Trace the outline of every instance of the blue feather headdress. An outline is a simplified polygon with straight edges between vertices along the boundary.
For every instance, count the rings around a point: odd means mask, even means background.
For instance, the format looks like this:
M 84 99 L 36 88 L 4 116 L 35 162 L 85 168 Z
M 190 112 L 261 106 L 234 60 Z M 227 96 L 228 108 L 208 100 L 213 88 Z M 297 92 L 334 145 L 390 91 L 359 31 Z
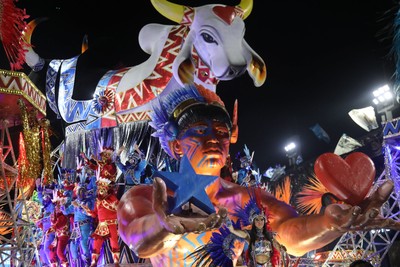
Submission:
M 257 187 L 246 187 L 250 198 L 248 202 L 243 206 L 237 206 L 234 211 L 231 215 L 237 217 L 239 222 L 242 229 L 251 229 L 251 227 L 255 218 L 261 216 L 264 218 L 266 229 L 271 232 L 272 230 L 269 223 L 269 217 L 268 208 L 262 205 L 260 201 L 260 196 L 259 196 L 261 188 Z
M 219 232 L 214 232 L 211 237 L 209 242 L 205 245 L 201 246 L 188 256 L 189 257 L 196 258 L 192 266 L 197 267 L 197 266 L 206 267 L 233 267 L 233 263 L 232 261 L 235 256 L 234 248 L 236 243 L 239 242 L 243 243 L 245 239 L 237 236 L 230 232 L 230 230 L 225 226 L 219 227 Z M 233 223 L 232 221 L 233 228 L 240 228 L 240 222 Z
M 251 187 L 246 189 L 249 191 L 250 198 L 249 200 L 243 207 L 239 206 L 235 208 L 235 211 L 233 215 L 237 217 L 239 222 L 240 222 L 242 228 L 247 228 L 247 227 L 252 225 L 254 219 L 259 216 L 263 216 L 266 222 L 266 215 L 264 210 L 261 205 L 257 199 L 256 195 L 255 188 Z

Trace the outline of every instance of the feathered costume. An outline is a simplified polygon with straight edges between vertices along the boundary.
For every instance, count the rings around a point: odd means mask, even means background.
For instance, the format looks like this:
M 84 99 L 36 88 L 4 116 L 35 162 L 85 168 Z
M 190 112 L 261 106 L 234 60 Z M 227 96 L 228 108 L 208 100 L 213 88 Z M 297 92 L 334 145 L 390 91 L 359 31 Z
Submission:
M 235 256 L 234 248 L 238 246 L 237 242 L 243 242 L 246 240 L 230 232 L 226 226 L 222 226 L 219 230 L 219 232 L 215 232 L 208 243 L 199 248 L 188 256 L 196 258 L 193 266 L 210 266 L 215 267 L 219 266 L 224 267 L 229 267 L 234 266 L 232 261 Z M 234 229 L 240 229 L 249 230 L 254 227 L 253 222 L 256 217 L 262 216 L 265 220 L 265 228 L 272 238 L 272 231 L 269 224 L 268 217 L 268 210 L 262 206 L 257 195 L 258 190 L 253 187 L 247 188 L 250 198 L 247 204 L 242 207 L 238 206 L 232 215 L 239 219 L 233 224 Z M 280 256 L 280 252 L 276 246 L 280 246 L 275 242 L 270 242 L 271 250 L 272 251 L 269 264 L 263 265 L 253 263 L 252 256 L 248 255 L 249 247 L 247 250 L 246 257 L 246 261 L 251 264 L 250 266 L 258 266 L 262 267 L 267 266 L 271 266 L 275 267 L 279 266 Z
M 244 238 L 239 237 L 232 233 L 230 231 L 226 226 L 219 227 L 219 232 L 214 232 L 210 240 L 207 244 L 200 247 L 188 256 L 196 259 L 192 266 L 197 267 L 203 266 L 205 267 L 209 266 L 215 267 L 219 266 L 224 267 L 233 267 L 232 259 L 236 256 L 234 249 L 239 247 L 246 242 Z M 233 223 L 233 228 L 240 228 L 240 223 Z
M 24 9 L 18 8 L 14 3 L 18 1 L 10 0 L 0 0 L 0 39 L 2 43 L 7 57 L 10 63 L 11 70 L 19 70 L 23 68 L 24 60 L 24 52 L 29 45 L 22 37 L 22 33 L 28 25 L 26 21 L 29 17 Z

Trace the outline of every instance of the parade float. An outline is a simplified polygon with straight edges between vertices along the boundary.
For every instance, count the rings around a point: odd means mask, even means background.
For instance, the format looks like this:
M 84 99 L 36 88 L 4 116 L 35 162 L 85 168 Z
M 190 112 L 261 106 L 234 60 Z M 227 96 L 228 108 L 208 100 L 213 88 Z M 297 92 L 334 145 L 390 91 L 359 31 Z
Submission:
M 83 152 L 97 163 L 101 161 L 104 151 L 110 148 L 133 147 L 138 143 L 145 150 L 149 161 L 152 154 L 156 159 L 155 166 L 169 168 L 157 143 L 151 136 L 148 124 L 151 101 L 167 93 L 178 84 L 184 84 L 190 81 L 201 85 L 214 92 L 218 92 L 217 85 L 221 81 L 234 79 L 247 71 L 258 88 L 266 80 L 266 67 L 264 62 L 244 39 L 244 20 L 251 12 L 253 1 L 242 1 L 238 6 L 210 5 L 198 7 L 182 6 L 163 1 L 152 1 L 154 8 L 178 25 L 164 25 L 156 24 L 146 25 L 138 36 L 141 48 L 150 55 L 148 60 L 139 65 L 115 70 L 108 70 L 93 87 L 93 99 L 82 101 L 72 99 L 76 72 L 80 71 L 76 66 L 80 55 L 67 59 L 46 61 L 37 54 L 28 42 L 26 48 L 25 59 L 33 71 L 45 75 L 46 85 L 44 93 L 22 72 L 4 70 L 0 71 L 0 88 L 4 118 L 2 118 L 2 166 L 2 207 L 9 206 L 2 215 L 5 221 L 3 236 L 12 236 L 2 242 L 3 263 L 21 264 L 41 266 L 38 254 L 41 236 L 35 229 L 42 203 L 35 200 L 35 181 L 40 177 L 42 186 L 53 189 L 52 184 L 62 184 L 64 179 L 74 183 L 74 178 L 88 174 L 76 159 Z M 373 166 L 361 174 L 368 176 L 368 183 L 359 183 L 363 190 L 350 192 L 346 190 L 346 178 L 355 173 L 345 163 L 331 154 L 328 159 L 320 158 L 316 173 L 327 191 L 333 193 L 346 203 L 357 204 L 362 200 L 387 177 L 396 183 L 387 205 L 382 208 L 383 217 L 398 221 L 398 167 L 397 139 L 399 131 L 398 119 L 387 122 L 383 128 L 384 135 L 385 173 L 374 174 Z M 347 232 L 340 239 L 332 250 L 301 258 L 292 257 L 291 262 L 300 266 L 346 266 L 356 258 L 370 259 L 377 267 L 398 234 L 385 231 Z M 196 36 L 201 35 L 201 21 L 214 22 L 223 46 L 205 53 Z M 50 147 L 49 127 L 46 123 L 46 104 L 66 125 L 63 140 L 58 147 Z M 144 260 L 136 257 L 126 244 L 121 246 L 120 263 L 146 264 Z M 105 265 L 114 261 L 111 245 L 106 241 L 99 264 Z M 343 172 L 337 185 L 327 169 L 339 166 L 330 164 L 336 160 Z M 12 138 L 9 131 L 10 126 L 22 126 L 19 136 Z M 29 40 L 34 33 L 34 27 L 32 22 L 25 33 L 25 40 Z M 19 156 L 17 161 L 14 144 L 18 144 Z M 62 174 L 73 170 L 69 179 Z M 126 159 L 132 151 L 125 151 Z M 357 183 L 359 176 L 350 182 Z M 365 163 L 369 160 L 359 155 Z M 16 62 L 11 68 L 18 68 Z M 78 266 L 84 266 L 83 260 Z M 354 192 L 357 198 L 351 197 Z M 208 56 L 218 58 L 212 60 Z M 60 201 L 54 197 L 54 202 Z

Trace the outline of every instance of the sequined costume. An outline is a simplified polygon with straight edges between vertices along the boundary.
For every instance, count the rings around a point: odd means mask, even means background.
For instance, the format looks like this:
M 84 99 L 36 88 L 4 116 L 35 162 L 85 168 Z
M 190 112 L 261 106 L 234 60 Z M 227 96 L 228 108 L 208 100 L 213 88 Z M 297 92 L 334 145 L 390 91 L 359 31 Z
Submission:
M 258 234 L 256 240 L 252 245 L 252 254 L 250 260 L 250 266 L 259 267 L 272 267 L 271 258 L 272 252 L 273 250 L 271 242 L 264 237 L 261 231 L 259 236 Z M 262 262 L 260 262 L 260 259 L 262 259 Z
M 85 164 L 85 165 L 94 171 L 100 170 L 100 177 L 103 178 L 107 179 L 113 182 L 117 181 L 116 180 L 117 170 L 116 164 L 112 158 L 113 149 L 111 148 L 103 148 L 103 150 L 100 154 L 101 159 L 97 159 L 92 156 L 92 160 L 88 159 L 85 155 L 86 154 L 80 153 L 84 160 Z
M 92 235 L 93 239 L 91 266 L 96 266 L 101 250 L 103 244 L 106 239 L 109 239 L 114 263 L 118 264 L 119 260 L 119 253 L 120 251 L 118 239 L 119 238 L 117 228 L 117 211 L 116 211 L 119 201 L 115 195 L 114 190 L 110 186 L 110 181 L 101 177 L 97 182 L 97 196 L 94 208 L 92 211 L 86 204 L 81 206 L 87 214 L 92 217 L 97 218 L 98 224 Z
M 61 211 L 56 205 L 55 211 L 51 215 L 51 226 L 48 232 L 55 232 L 56 237 L 50 246 L 50 254 L 51 266 L 54 267 L 58 266 L 58 262 L 60 262 L 60 266 L 63 267 L 69 266 L 65 251 L 69 241 L 70 233 L 69 229 L 70 223 L 69 218 L 61 212 Z
M 71 266 L 82 266 L 78 263 L 80 260 L 83 262 L 83 266 L 87 267 L 90 266 L 91 258 L 90 241 L 89 237 L 90 237 L 93 231 L 93 218 L 86 213 L 82 207 L 82 205 L 88 206 L 90 209 L 94 209 L 94 199 L 87 195 L 87 189 L 85 183 L 78 183 L 74 190 L 76 193 L 76 199 L 65 209 L 64 213 L 69 215 L 73 215 L 73 219 L 70 240 L 70 248 L 71 260 L 74 262 L 71 262 Z
M 51 227 L 51 223 L 50 216 L 54 209 L 54 205 L 51 200 L 51 195 L 41 186 L 37 187 L 38 194 L 38 198 L 42 206 L 43 211 L 41 219 L 37 222 L 37 226 L 43 231 L 42 239 L 39 252 L 40 254 L 40 258 L 44 267 L 50 265 L 50 246 L 53 241 L 55 237 L 55 232 L 48 232 L 49 228 Z
M 117 156 L 116 159 L 115 163 L 117 167 L 121 170 L 124 176 L 125 180 L 125 191 L 126 191 L 133 186 L 139 184 L 140 182 L 140 172 L 137 171 L 138 160 L 131 162 L 130 158 L 124 165 L 121 161 L 121 160 L 120 156 Z

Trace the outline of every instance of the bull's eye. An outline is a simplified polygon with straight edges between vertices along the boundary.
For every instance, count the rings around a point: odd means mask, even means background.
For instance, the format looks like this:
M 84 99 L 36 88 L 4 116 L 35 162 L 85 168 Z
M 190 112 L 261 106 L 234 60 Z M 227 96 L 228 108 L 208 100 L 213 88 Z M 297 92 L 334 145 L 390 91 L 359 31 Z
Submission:
M 201 35 L 203 38 L 205 42 L 209 43 L 213 43 L 217 44 L 216 40 L 209 34 L 207 33 L 201 33 Z

